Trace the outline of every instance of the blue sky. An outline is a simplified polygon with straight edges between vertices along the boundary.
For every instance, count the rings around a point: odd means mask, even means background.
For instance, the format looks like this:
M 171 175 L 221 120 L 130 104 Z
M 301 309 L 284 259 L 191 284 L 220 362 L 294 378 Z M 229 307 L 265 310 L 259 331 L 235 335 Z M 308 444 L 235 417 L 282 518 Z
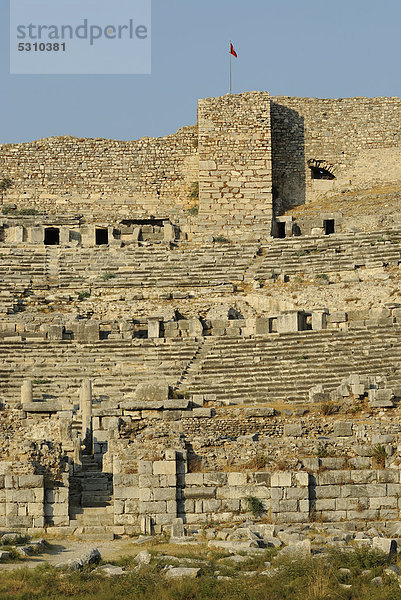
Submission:
M 197 98 L 226 94 L 228 86 L 228 40 L 232 39 L 239 58 L 233 61 L 233 93 L 263 89 L 274 95 L 332 97 L 363 96 L 401 96 L 400 54 L 401 0 L 339 0 L 329 3 L 318 0 L 166 0 L 152 0 L 152 75 L 34 75 L 9 75 L 9 0 L 0 0 L 0 143 L 27 141 L 55 135 L 125 139 L 137 139 L 143 136 L 159 136 L 175 132 L 179 127 L 196 122 Z

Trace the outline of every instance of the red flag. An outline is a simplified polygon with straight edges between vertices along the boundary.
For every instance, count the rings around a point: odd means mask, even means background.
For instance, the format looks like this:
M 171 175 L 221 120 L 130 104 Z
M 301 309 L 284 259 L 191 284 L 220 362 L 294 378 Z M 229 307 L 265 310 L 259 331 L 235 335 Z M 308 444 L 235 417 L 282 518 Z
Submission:
M 235 50 L 234 49 L 233 45 L 230 41 L 230 54 L 234 56 L 236 58 L 237 58 L 237 54 Z

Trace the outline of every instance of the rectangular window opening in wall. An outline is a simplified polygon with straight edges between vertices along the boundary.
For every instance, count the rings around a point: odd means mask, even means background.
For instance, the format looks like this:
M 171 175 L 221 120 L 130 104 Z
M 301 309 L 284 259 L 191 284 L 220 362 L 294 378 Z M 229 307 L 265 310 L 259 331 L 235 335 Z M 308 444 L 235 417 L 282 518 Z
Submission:
M 60 232 L 59 228 L 55 228 L 49 227 L 50 228 L 45 228 L 44 237 L 44 244 L 47 245 L 59 245 L 60 241 Z
M 325 233 L 325 235 L 335 234 L 335 220 L 333 219 L 323 220 L 323 225 Z
M 96 239 L 96 245 L 106 245 L 109 243 L 108 234 L 108 230 L 105 228 L 96 228 L 96 233 L 95 231 Z
M 277 222 L 277 237 L 280 238 L 285 238 L 286 236 L 286 223 L 284 222 Z

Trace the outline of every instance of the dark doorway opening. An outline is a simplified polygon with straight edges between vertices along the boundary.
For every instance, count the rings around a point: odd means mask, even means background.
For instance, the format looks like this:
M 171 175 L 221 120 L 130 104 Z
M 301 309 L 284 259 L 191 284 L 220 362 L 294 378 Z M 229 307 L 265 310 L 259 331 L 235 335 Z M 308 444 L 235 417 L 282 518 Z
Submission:
M 325 233 L 325 235 L 335 234 L 335 220 L 333 219 L 323 220 L 323 225 Z
M 285 222 L 277 222 L 277 237 L 280 238 L 284 238 L 286 237 L 285 224 L 286 226 Z
M 108 236 L 108 230 L 104 228 L 100 229 L 101 228 L 97 228 L 96 231 L 96 245 L 106 245 L 109 243 Z
M 59 245 L 60 241 L 60 232 L 59 228 L 45 228 L 44 243 L 46 245 Z

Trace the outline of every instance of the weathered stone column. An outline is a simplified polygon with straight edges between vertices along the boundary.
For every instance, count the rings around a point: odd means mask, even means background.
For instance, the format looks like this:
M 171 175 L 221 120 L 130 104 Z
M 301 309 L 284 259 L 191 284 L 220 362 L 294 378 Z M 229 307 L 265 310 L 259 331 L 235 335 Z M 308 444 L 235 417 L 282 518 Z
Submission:
M 21 387 L 21 400 L 22 404 L 31 403 L 33 402 L 33 392 L 32 381 L 28 379 L 25 379 Z
M 78 437 L 73 440 L 73 467 L 78 469 L 79 470 L 81 468 L 82 464 L 81 454 L 82 450 L 82 442 L 81 437 Z
M 84 379 L 82 382 L 80 397 L 80 404 L 82 420 L 82 438 L 86 446 L 88 447 L 88 443 L 90 440 L 92 425 L 92 383 L 90 379 Z

